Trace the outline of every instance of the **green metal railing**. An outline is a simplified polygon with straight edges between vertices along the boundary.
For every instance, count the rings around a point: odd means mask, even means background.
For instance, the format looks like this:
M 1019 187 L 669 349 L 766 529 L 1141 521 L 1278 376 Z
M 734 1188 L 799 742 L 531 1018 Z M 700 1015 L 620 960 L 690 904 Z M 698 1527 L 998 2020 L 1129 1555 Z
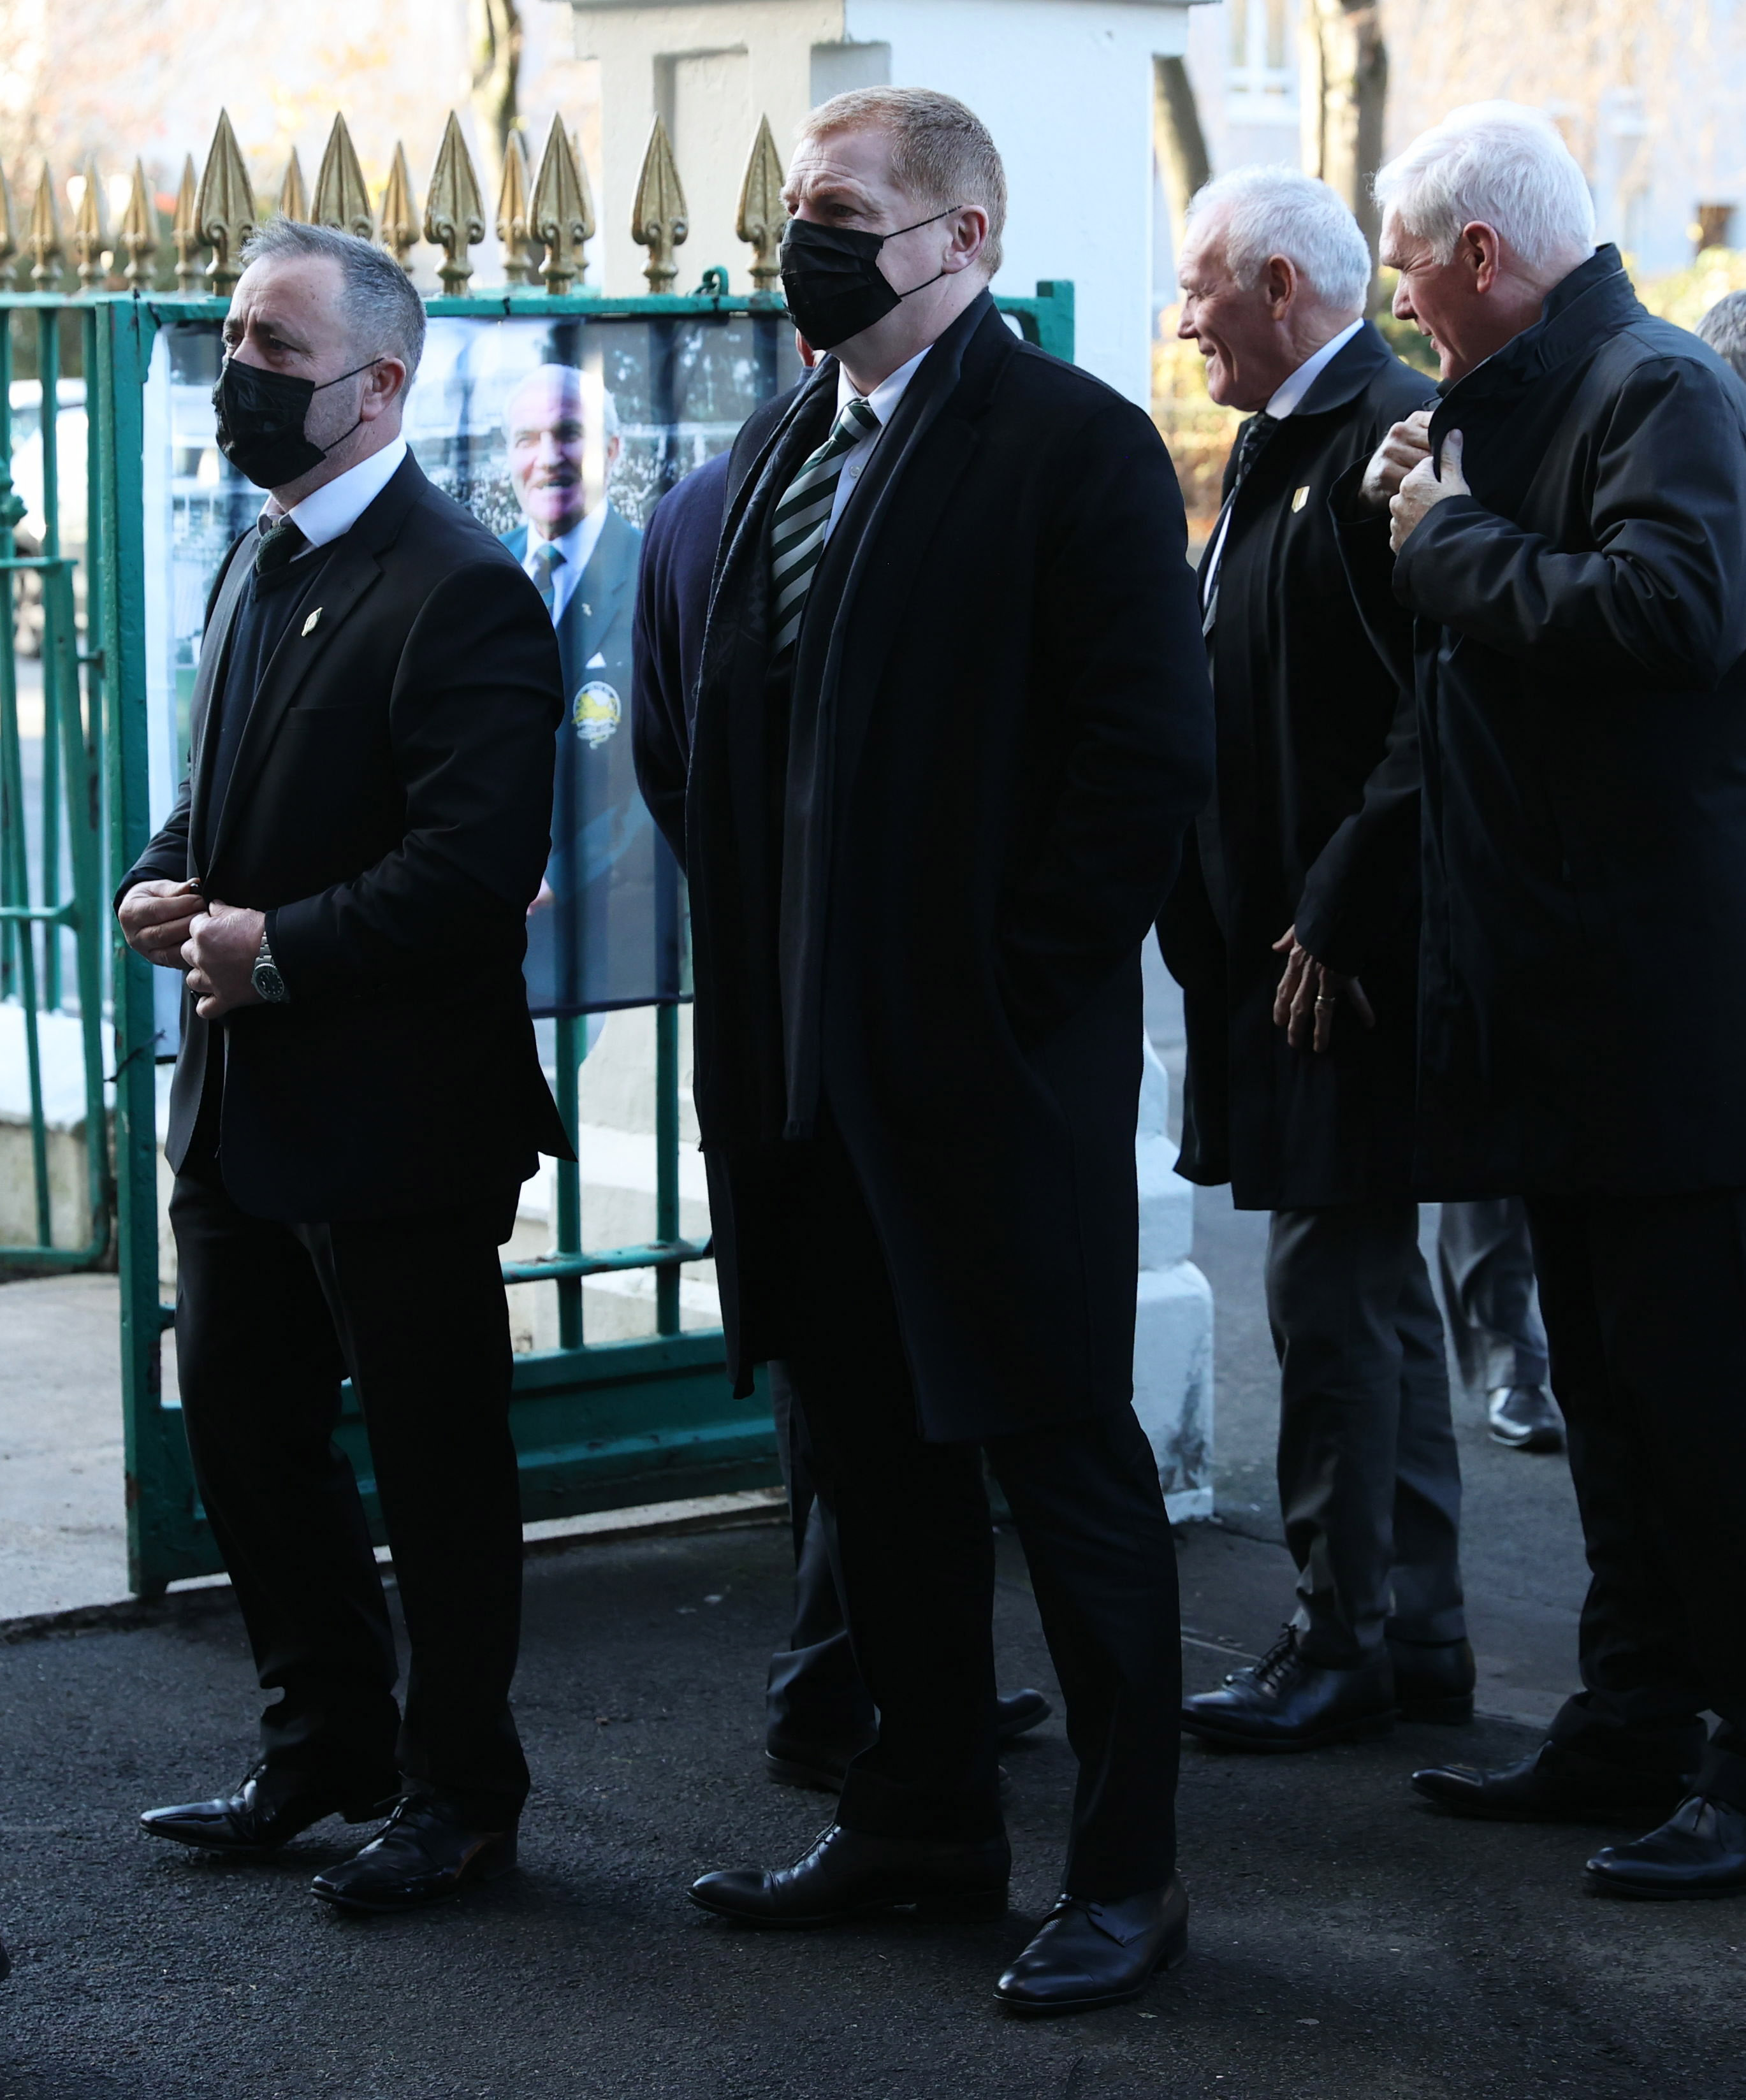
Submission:
M 11 623 L 0 645 L 0 874 L 3 874 L 6 992 L 30 1017 L 76 995 L 84 1050 L 91 1228 L 82 1246 L 51 1246 L 42 1074 L 31 1052 L 31 1143 L 38 1190 L 37 1243 L 0 1250 L 0 1264 L 58 1268 L 96 1263 L 110 1244 L 112 1204 L 118 1260 L 130 1586 L 144 1595 L 220 1564 L 195 1488 L 178 1407 L 165 1400 L 161 1348 L 173 1309 L 161 1304 L 155 1064 L 174 1047 L 158 1039 L 152 968 L 121 944 L 107 901 L 113 878 L 135 861 L 151 834 L 144 461 L 146 389 L 155 338 L 169 324 L 221 322 L 224 301 L 98 295 L 75 298 L 0 293 L 6 329 L 34 326 L 44 395 L 46 536 L 41 556 L 14 556 L 9 431 L 0 422 L 0 562 L 42 573 L 45 607 L 42 809 L 38 880 L 29 881 Z M 680 1233 L 680 1016 L 670 1004 L 656 1008 L 656 1185 L 653 1240 L 612 1249 L 584 1249 L 581 1167 L 557 1165 L 552 1252 L 505 1265 L 506 1282 L 550 1285 L 557 1295 L 557 1348 L 517 1356 L 512 1415 L 527 1518 L 546 1518 L 770 1484 L 777 1479 L 771 1421 L 763 1402 L 732 1396 L 720 1330 L 682 1332 L 681 1273 L 709 1249 Z M 782 326 L 781 308 L 766 295 L 619 299 L 516 292 L 430 302 L 431 316 L 600 324 L 674 318 L 704 324 L 749 318 Z M 89 476 L 82 649 L 71 570 L 55 535 L 53 385 L 62 330 L 81 331 Z M 639 1270 L 655 1275 L 654 1335 L 638 1340 L 589 1343 L 582 1326 L 585 1279 Z M 1021 333 L 1056 355 L 1072 355 L 1072 286 L 1042 284 L 1034 298 L 1001 301 Z M 586 1021 L 557 1022 L 557 1101 L 573 1140 L 578 1135 Z M 370 1454 L 363 1421 L 348 1392 L 339 1432 L 380 1536 Z M 113 1027 L 113 1176 L 106 1156 L 102 1006 L 106 970 Z M 77 958 L 70 986 L 57 977 L 59 929 L 71 935 Z M 61 838 L 70 849 L 71 885 L 60 885 Z
M 16 1011 L 24 1059 L 29 1166 L 29 1236 L 0 1246 L 0 1268 L 36 1273 L 89 1267 L 102 1260 L 110 1247 L 113 1206 L 104 1100 L 102 990 L 104 908 L 101 889 L 101 771 L 98 751 L 104 667 L 101 652 L 82 651 L 74 588 L 78 557 L 62 551 L 59 434 L 64 332 L 73 333 L 87 358 L 101 324 L 97 312 L 56 299 L 11 296 L 4 304 L 20 315 L 0 327 L 0 572 L 8 615 L 0 621 L 0 1000 Z M 83 1074 L 82 1200 L 74 1189 L 71 1233 L 55 1243 L 51 1131 L 45 1096 L 42 1031 L 49 1016 L 77 1026 Z M 18 551 L 16 531 L 26 510 L 12 483 L 12 403 L 15 328 L 33 355 L 40 393 L 42 544 L 36 555 Z M 24 735 L 13 604 L 27 578 L 36 580 L 42 608 L 40 719 L 36 736 Z M 89 545 L 84 562 L 88 631 L 95 631 L 102 597 Z M 64 967 L 64 937 L 71 936 L 76 962 L 69 982 Z M 37 747 L 38 781 L 27 779 L 26 748 Z

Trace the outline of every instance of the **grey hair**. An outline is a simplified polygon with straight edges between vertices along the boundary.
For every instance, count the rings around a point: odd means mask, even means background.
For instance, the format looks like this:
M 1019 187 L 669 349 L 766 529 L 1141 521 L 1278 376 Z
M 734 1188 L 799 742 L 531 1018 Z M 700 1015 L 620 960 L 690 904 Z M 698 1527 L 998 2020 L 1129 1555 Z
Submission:
M 417 373 L 425 342 L 426 315 L 422 299 L 395 259 L 360 237 L 334 228 L 276 217 L 254 232 L 242 248 L 241 258 L 245 267 L 256 261 L 317 257 L 334 261 L 342 273 L 343 307 L 354 348 L 399 358 L 406 366 L 405 392 Z
M 1746 290 L 1727 293 L 1710 307 L 1698 323 L 1695 333 L 1741 377 L 1746 380 Z
M 1225 258 L 1236 283 L 1245 289 L 1255 285 L 1270 258 L 1280 255 L 1291 262 L 1316 301 L 1335 311 L 1356 315 L 1364 311 L 1372 275 L 1372 258 L 1365 238 L 1351 212 L 1328 183 L 1288 167 L 1253 165 L 1236 169 L 1204 185 L 1189 202 L 1186 223 L 1191 229 L 1213 213 L 1224 210 Z
M 1587 258 L 1595 245 L 1595 213 L 1587 179 L 1554 125 L 1542 111 L 1510 101 L 1492 100 L 1456 108 L 1379 170 L 1373 184 L 1376 199 L 1408 235 L 1429 241 L 1434 262 L 1451 261 L 1465 225 L 1479 221 L 1493 227 L 1532 271 L 1541 272 Z
M 616 403 L 598 373 L 561 363 L 550 362 L 530 369 L 515 382 L 505 402 L 503 415 L 507 435 L 514 405 L 531 383 L 554 372 L 575 380 L 585 410 L 596 416 L 603 439 L 609 440 L 620 435 L 621 421 Z

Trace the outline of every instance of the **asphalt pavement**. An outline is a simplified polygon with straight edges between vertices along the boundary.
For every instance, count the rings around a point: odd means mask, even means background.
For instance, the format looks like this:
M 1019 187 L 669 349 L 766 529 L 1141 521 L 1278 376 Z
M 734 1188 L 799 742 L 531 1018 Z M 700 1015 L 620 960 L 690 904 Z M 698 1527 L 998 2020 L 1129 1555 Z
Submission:
M 1632 1906 L 1587 1894 L 1580 1868 L 1606 1832 L 1461 1824 L 1417 1803 L 1405 1777 L 1421 1761 L 1518 1755 L 1567 1685 L 1581 1564 L 1563 1462 L 1496 1450 L 1463 1400 L 1468 1571 L 1488 1716 L 1466 1730 L 1400 1727 L 1387 1739 L 1302 1758 L 1240 1758 L 1184 1745 L 1182 1868 L 1194 1904 L 1190 1960 L 1136 2006 L 1041 2025 L 1003 2016 L 989 1989 L 1053 1897 L 1072 1770 L 1059 1715 L 1010 1752 L 1014 1909 L 1001 1923 L 946 1930 L 900 1915 L 810 1935 L 760 1935 L 691 1910 L 683 1890 L 706 1867 L 793 1857 L 827 1819 L 828 1802 L 767 1783 L 758 1767 L 763 1660 L 785 1626 L 788 1577 L 780 1527 L 585 1546 L 531 1560 L 518 1710 L 536 1776 L 517 1874 L 468 1902 L 397 1921 L 347 1918 L 308 1896 L 309 1874 L 347 1848 L 344 1826 L 325 1824 L 265 1865 L 195 1857 L 136 1834 L 137 1811 L 233 1780 L 248 1762 L 255 1697 L 234 1606 L 222 1590 L 174 1598 L 135 1624 L 0 1645 L 0 1921 L 15 1969 L 0 1990 L 0 2100 L 1443 2100 L 1554 2094 L 1682 2100 L 1746 2094 L 1746 1903 Z M 1261 1221 L 1201 1197 L 1196 1251 L 1217 1290 L 1221 1524 L 1189 1529 L 1180 1543 L 1188 1682 L 1203 1688 L 1267 1639 L 1288 1607 L 1289 1576 L 1271 1498 L 1271 1374 L 1256 1273 Z M 1005 1538 L 997 1616 L 1004 1682 L 1054 1687 L 1019 1555 Z

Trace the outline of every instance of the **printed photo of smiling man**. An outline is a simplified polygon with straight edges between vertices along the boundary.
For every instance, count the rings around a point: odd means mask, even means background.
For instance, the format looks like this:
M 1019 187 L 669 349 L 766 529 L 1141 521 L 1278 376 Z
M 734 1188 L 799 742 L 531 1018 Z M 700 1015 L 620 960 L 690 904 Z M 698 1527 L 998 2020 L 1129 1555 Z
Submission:
M 610 1005 L 612 899 L 616 872 L 630 848 L 652 828 L 635 782 L 628 730 L 632 615 L 642 535 L 611 502 L 607 482 L 621 448 L 616 404 L 596 373 L 553 362 L 537 366 L 515 388 L 506 404 L 504 426 L 511 488 L 524 521 L 501 536 L 537 587 L 558 633 L 567 705 L 559 730 L 550 859 L 528 921 L 528 978 L 535 1012 Z

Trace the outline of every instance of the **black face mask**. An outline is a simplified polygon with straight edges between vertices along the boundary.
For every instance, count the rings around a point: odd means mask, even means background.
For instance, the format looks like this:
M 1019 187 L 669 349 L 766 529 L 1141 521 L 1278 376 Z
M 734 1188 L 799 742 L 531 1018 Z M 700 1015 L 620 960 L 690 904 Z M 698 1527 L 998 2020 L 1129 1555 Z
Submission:
M 956 205 L 886 236 L 790 218 L 782 239 L 780 262 L 785 303 L 797 329 L 814 349 L 825 351 L 871 328 L 902 302 L 948 274 L 944 269 L 908 292 L 900 293 L 878 268 L 877 258 L 885 241 L 961 209 Z
M 362 424 L 362 414 L 348 430 L 326 448 L 318 448 L 304 435 L 307 411 L 313 394 L 367 369 L 381 360 L 375 359 L 319 386 L 307 379 L 236 361 L 227 355 L 212 394 L 219 448 L 226 459 L 255 485 L 269 490 L 290 485 L 310 472 Z

